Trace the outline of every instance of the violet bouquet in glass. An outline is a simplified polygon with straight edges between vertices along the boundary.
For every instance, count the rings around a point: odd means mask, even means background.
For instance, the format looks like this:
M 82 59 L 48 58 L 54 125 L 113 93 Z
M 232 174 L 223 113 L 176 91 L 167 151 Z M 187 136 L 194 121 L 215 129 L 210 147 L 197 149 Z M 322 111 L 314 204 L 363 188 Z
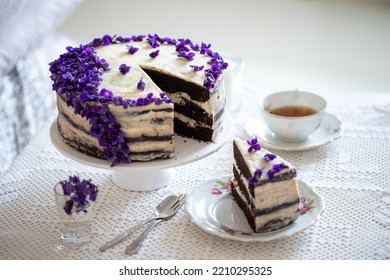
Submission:
M 81 211 L 86 213 L 91 201 L 92 202 L 95 202 L 99 191 L 98 186 L 92 183 L 91 180 L 80 180 L 78 176 L 69 176 L 69 180 L 60 181 L 59 185 L 60 184 L 62 188 L 63 193 L 67 198 L 65 203 L 64 210 L 67 215 L 72 215 L 72 211 L 77 213 Z
M 92 183 L 91 180 L 82 180 L 77 176 L 69 176 L 69 179 L 60 182 L 55 186 L 54 190 L 56 205 L 61 227 L 61 238 L 64 245 L 72 245 L 80 246 L 90 241 L 92 234 L 91 220 L 92 218 L 92 202 L 96 201 L 99 191 L 98 186 Z

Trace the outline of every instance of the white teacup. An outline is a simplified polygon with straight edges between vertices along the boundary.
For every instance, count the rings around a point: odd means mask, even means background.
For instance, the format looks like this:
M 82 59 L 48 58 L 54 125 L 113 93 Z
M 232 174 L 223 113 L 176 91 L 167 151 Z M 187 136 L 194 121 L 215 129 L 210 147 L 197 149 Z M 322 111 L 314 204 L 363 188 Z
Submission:
M 269 129 L 275 136 L 281 140 L 291 142 L 301 142 L 306 140 L 320 127 L 325 115 L 327 104 L 326 100 L 322 97 L 313 93 L 295 90 L 296 91 L 284 91 L 271 94 L 263 98 L 259 103 L 260 113 Z

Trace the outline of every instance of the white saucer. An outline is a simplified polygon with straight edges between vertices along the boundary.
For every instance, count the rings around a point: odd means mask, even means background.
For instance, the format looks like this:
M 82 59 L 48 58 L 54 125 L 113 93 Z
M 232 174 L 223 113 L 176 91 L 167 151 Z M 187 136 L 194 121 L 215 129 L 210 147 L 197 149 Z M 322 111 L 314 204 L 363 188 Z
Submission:
M 136 191 L 145 191 L 154 190 L 166 186 L 172 181 L 174 174 L 174 167 L 180 166 L 186 164 L 199 160 L 208 156 L 215 152 L 225 145 L 230 138 L 233 130 L 233 121 L 230 113 L 225 112 L 223 122 L 223 128 L 216 138 L 213 142 L 203 142 L 188 138 L 175 135 L 175 157 L 168 159 L 160 159 L 147 162 L 133 162 L 129 164 L 121 164 L 111 167 L 111 162 L 103 159 L 99 159 L 82 153 L 72 147 L 64 142 L 61 135 L 58 130 L 56 121 L 53 122 L 50 129 L 50 136 L 52 144 L 63 154 L 71 159 L 83 164 L 99 168 L 111 170 L 113 182 L 118 186 L 124 189 Z
M 186 211 L 191 218 L 191 221 L 203 230 L 222 238 L 233 240 L 248 242 L 264 242 L 287 237 L 304 230 L 314 224 L 319 218 L 325 207 L 322 197 L 313 190 L 311 186 L 299 180 L 299 189 L 301 197 L 301 203 L 300 207 L 301 211 L 299 218 L 289 225 L 281 229 L 266 233 L 254 233 L 247 221 L 243 212 L 232 198 L 230 191 L 224 185 L 232 175 L 228 175 L 223 177 L 205 182 L 195 188 L 186 201 Z
M 249 138 L 256 135 L 259 139 L 260 144 L 265 148 L 269 149 L 289 151 L 303 151 L 317 148 L 330 143 L 342 136 L 344 132 L 344 122 L 337 116 L 327 112 L 323 121 L 318 129 L 313 133 L 309 139 L 303 142 L 288 142 L 278 139 L 258 118 L 248 118 L 245 122 L 243 129 Z

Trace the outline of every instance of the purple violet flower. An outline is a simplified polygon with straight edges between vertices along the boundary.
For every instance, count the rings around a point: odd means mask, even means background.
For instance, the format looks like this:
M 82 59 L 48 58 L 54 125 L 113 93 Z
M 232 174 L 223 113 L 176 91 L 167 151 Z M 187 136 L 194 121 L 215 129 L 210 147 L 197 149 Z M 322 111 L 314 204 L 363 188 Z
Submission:
M 112 37 L 109 35 L 104 35 L 101 40 L 101 44 L 104 45 L 110 45 L 112 42 Z
M 202 54 L 206 54 L 206 51 L 210 49 L 211 45 L 212 44 L 206 44 L 202 42 L 201 44 L 200 53 Z
M 203 70 L 204 66 L 205 65 L 200 66 L 192 65 L 189 66 L 193 68 L 193 71 L 199 71 Z
M 254 185 L 255 185 L 259 183 L 259 179 L 260 179 L 263 173 L 263 169 L 256 169 L 255 173 L 254 171 L 254 175 L 253 177 L 249 177 L 247 180 L 249 184 Z
M 143 78 L 141 78 L 137 85 L 137 88 L 141 90 L 144 90 L 145 88 L 145 82 L 143 82 Z
M 160 93 L 160 97 L 163 102 L 168 103 L 172 103 L 173 101 L 172 99 L 167 96 L 165 92 L 161 92 L 163 93 Z
M 163 39 L 165 43 L 169 44 L 170 45 L 176 45 L 177 43 L 178 42 L 174 39 L 167 37 Z
M 247 142 L 250 147 L 248 148 L 248 152 L 251 153 L 253 151 L 257 151 L 261 150 L 261 146 L 258 142 L 258 141 L 257 137 L 252 138 L 254 139 L 248 140 L 247 141 Z
M 189 44 L 192 50 L 198 52 L 200 51 L 200 48 L 198 44 L 194 44 L 191 40 L 187 39 L 186 42 L 188 44 Z
M 179 43 L 177 44 L 176 45 L 176 52 L 189 52 L 190 50 L 186 45 L 186 43 L 184 39 L 179 39 Z
M 274 176 L 274 174 L 278 173 L 284 169 L 290 168 L 284 163 L 284 162 L 279 164 L 274 164 L 272 168 L 271 169 L 267 171 L 267 175 L 268 175 L 270 181 L 272 181 Z
M 134 35 L 131 37 L 131 41 L 139 42 L 143 40 L 146 36 L 144 35 L 137 35 L 139 36 Z
M 101 42 L 101 38 L 97 38 L 93 39 L 93 40 L 90 44 L 91 47 L 96 47 L 100 46 Z
M 179 52 L 177 56 L 183 58 L 184 58 L 189 61 L 191 61 L 195 58 L 193 58 L 195 55 L 196 54 L 192 52 L 188 52 L 188 53 L 184 51 L 180 51 L 182 52 Z
M 155 51 L 150 53 L 149 56 L 152 58 L 156 58 L 159 54 L 159 50 L 157 50 Z
M 147 39 L 146 39 L 149 44 L 152 48 L 156 48 L 160 46 L 160 41 L 162 44 L 163 40 L 156 34 L 153 35 L 149 34 Z
M 121 64 L 119 67 L 119 71 L 124 75 L 129 72 L 131 67 L 126 65 L 127 64 Z
M 131 45 L 126 45 L 128 52 L 128 53 L 132 54 L 136 53 L 139 49 L 140 48 L 134 47 Z
M 119 37 L 116 37 L 115 41 L 120 43 L 124 42 L 127 43 L 131 41 L 131 38 L 129 37 L 117 36 Z
M 91 180 L 80 180 L 78 176 L 68 176 L 70 177 L 66 180 L 58 182 L 61 185 L 64 195 L 69 197 L 65 203 L 64 210 L 67 215 L 72 215 L 73 209 L 77 213 L 82 211 L 87 213 L 87 209 L 91 202 L 96 201 L 99 190 L 98 186 L 92 183 Z
M 269 161 L 271 161 L 276 158 L 276 155 L 270 153 L 266 153 L 268 154 L 264 155 L 264 160 Z

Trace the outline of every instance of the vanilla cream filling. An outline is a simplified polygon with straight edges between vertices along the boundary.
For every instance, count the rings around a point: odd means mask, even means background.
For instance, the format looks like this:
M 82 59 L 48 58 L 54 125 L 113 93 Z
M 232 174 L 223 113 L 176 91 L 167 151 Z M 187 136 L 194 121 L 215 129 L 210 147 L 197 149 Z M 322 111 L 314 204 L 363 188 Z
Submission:
M 255 209 L 261 209 L 274 207 L 276 205 L 280 205 L 291 202 L 296 201 L 298 202 L 299 197 L 298 190 L 297 181 L 294 177 L 293 179 L 277 182 L 271 182 L 263 185 L 254 189 L 255 194 L 254 203 Z

